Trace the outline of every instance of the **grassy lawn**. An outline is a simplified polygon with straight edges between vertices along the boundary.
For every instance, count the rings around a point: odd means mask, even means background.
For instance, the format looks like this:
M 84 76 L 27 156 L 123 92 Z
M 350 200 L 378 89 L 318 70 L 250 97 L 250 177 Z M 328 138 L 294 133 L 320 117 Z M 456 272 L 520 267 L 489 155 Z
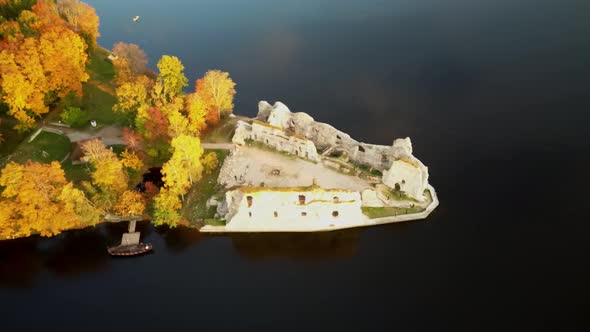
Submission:
M 98 126 L 125 122 L 125 117 L 114 112 L 112 108 L 116 102 L 116 98 L 114 94 L 115 87 L 112 81 L 114 77 L 114 69 L 112 64 L 107 58 L 109 52 L 99 47 L 89 58 L 89 62 L 86 67 L 91 79 L 83 85 L 83 96 L 80 98 L 75 97 L 71 98 L 69 97 L 62 100 L 62 104 L 58 108 L 60 109 L 66 106 L 70 106 L 79 107 L 88 114 L 88 119 L 97 121 Z M 50 120 L 55 121 L 60 120 L 58 111 Z M 89 123 L 84 129 L 91 128 Z
M 114 153 L 118 155 L 116 156 L 120 156 L 123 151 L 125 150 L 126 146 L 127 145 L 117 144 L 115 145 L 109 145 L 108 148 L 111 148 Z
M 98 47 L 95 51 L 89 58 L 90 61 L 86 67 L 89 74 L 91 80 L 96 80 L 108 83 L 112 81 L 115 75 L 115 72 L 112 64 L 107 58 L 110 53 L 108 50 Z
M 207 208 L 206 203 L 208 199 L 220 190 L 217 181 L 222 164 L 229 151 L 225 150 L 205 150 L 205 153 L 214 152 L 216 153 L 219 161 L 218 167 L 209 174 L 203 173 L 202 179 L 193 185 L 189 192 L 185 196 L 185 201 L 181 213 L 192 225 L 196 225 L 200 219 L 213 219 L 216 209 L 216 207 Z
M 240 120 L 247 121 L 248 118 L 240 116 L 234 117 L 226 117 L 216 126 L 210 130 L 205 133 L 202 138 L 202 142 L 215 143 L 230 143 L 234 133 L 236 124 Z
M 44 131 L 43 131 L 31 142 L 26 141 L 19 145 L 14 154 L 12 160 L 22 163 L 28 160 L 44 163 L 48 163 L 55 160 L 60 161 L 71 151 L 71 142 L 66 136 Z
M 384 217 L 395 216 L 399 215 L 416 213 L 424 211 L 425 209 L 421 207 L 406 208 L 390 207 L 362 207 L 362 212 L 371 219 Z
M 5 157 L 12 153 L 16 148 L 30 133 L 20 133 L 12 128 L 18 123 L 15 119 L 6 115 L 2 115 L 4 116 L 0 116 L 1 123 L 0 124 L 0 134 L 2 134 L 2 141 L 0 144 L 0 158 Z
M 84 95 L 82 99 L 82 109 L 88 113 L 88 118 L 92 120 L 96 120 L 99 125 L 119 123 L 124 123 L 126 120 L 122 114 L 118 114 L 113 111 L 112 108 L 116 102 L 116 97 L 92 82 L 84 85 L 83 91 Z
M 383 190 L 380 192 L 390 199 L 392 199 L 396 201 L 405 201 L 418 202 L 417 200 L 406 195 L 403 191 L 387 188 Z
M 220 219 L 208 218 L 203 220 L 206 225 L 217 226 L 225 226 L 226 222 L 227 221 Z
M 62 163 L 62 169 L 64 170 L 66 179 L 75 183 L 78 183 L 82 181 L 90 181 L 91 179 L 89 165 L 85 164 L 81 164 L 73 165 L 69 159 Z

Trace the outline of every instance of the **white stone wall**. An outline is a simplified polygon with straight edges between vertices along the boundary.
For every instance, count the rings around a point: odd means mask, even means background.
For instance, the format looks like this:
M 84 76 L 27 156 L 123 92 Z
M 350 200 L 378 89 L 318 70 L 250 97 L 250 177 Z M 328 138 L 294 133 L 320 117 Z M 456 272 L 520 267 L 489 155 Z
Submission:
M 318 162 L 320 158 L 313 142 L 307 139 L 301 138 L 288 134 L 284 131 L 278 128 L 260 124 L 255 122 L 251 124 L 242 121 L 238 121 L 235 133 L 232 139 L 233 143 L 244 145 L 247 139 L 262 143 L 265 145 L 278 151 L 282 151 L 303 158 Z
M 284 192 L 277 188 L 268 189 L 262 188 L 249 188 L 245 190 L 239 189 L 227 192 L 225 201 L 227 214 L 220 216 L 226 219 L 226 230 L 237 229 L 241 230 L 248 229 L 255 230 L 259 229 L 280 231 L 281 229 L 298 230 L 352 226 L 364 219 L 361 210 L 361 198 L 358 192 L 339 190 L 326 190 L 318 188 L 310 190 L 302 189 L 298 191 L 293 188 L 284 188 Z M 300 194 L 305 197 L 305 201 L 302 205 L 299 198 Z M 251 205 L 247 204 L 249 195 L 251 199 Z
M 391 168 L 387 171 L 385 171 L 382 180 L 385 185 L 393 189 L 399 188 L 402 191 L 407 195 L 419 201 L 425 201 L 424 191 L 428 186 L 428 172 L 425 166 L 423 166 L 417 159 L 410 162 L 412 163 L 402 160 L 397 160 L 393 162 Z
M 393 189 L 398 185 L 407 195 L 420 201 L 424 201 L 423 192 L 428 187 L 428 168 L 419 160 L 413 156 L 413 148 L 410 138 L 396 139 L 391 146 L 368 144 L 356 141 L 348 135 L 325 123 L 317 122 L 310 116 L 305 113 L 292 113 L 284 103 L 276 102 L 273 106 L 262 100 L 259 104 L 259 112 L 257 118 L 261 121 L 266 121 L 273 125 L 293 132 L 312 141 L 315 146 L 321 150 L 334 146 L 335 150 L 346 151 L 350 162 L 369 167 L 383 172 L 383 183 Z M 287 151 L 288 147 L 280 146 L 281 151 Z

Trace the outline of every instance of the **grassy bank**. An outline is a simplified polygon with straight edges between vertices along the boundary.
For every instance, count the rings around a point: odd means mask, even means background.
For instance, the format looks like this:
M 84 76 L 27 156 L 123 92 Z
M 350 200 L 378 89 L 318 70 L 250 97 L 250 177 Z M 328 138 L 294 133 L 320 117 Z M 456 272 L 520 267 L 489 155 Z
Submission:
M 207 207 L 206 203 L 209 198 L 216 194 L 222 189 L 217 183 L 217 179 L 223 162 L 229 151 L 225 150 L 205 150 L 205 153 L 214 152 L 216 153 L 219 163 L 217 167 L 209 174 L 204 173 L 200 181 L 196 182 L 185 196 L 185 201 L 181 213 L 183 217 L 189 221 L 191 225 L 195 226 L 203 223 L 204 220 L 210 219 L 209 223 L 217 224 L 222 221 L 216 221 L 212 219 L 214 217 L 216 209 L 215 207 Z
M 239 120 L 248 121 L 249 119 L 245 117 L 240 116 L 230 117 L 229 116 L 222 119 L 218 125 L 204 133 L 202 138 L 202 142 L 213 143 L 230 143 L 234 133 L 236 125 Z
M 362 207 L 362 212 L 371 219 L 385 217 L 395 216 L 407 214 L 411 214 L 421 212 L 426 209 L 422 207 L 410 207 L 406 208 L 394 207 Z

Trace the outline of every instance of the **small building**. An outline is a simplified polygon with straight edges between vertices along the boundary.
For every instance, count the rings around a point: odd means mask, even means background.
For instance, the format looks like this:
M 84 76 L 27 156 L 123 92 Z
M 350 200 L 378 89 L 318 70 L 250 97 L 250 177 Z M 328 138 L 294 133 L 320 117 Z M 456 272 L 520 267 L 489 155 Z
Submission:
M 309 187 L 244 187 L 226 192 L 224 204 L 218 211 L 220 217 L 226 220 L 225 231 L 308 231 L 358 225 L 359 221 L 364 219 L 361 209 L 361 198 L 358 192 L 339 189 L 324 189 L 314 185 Z

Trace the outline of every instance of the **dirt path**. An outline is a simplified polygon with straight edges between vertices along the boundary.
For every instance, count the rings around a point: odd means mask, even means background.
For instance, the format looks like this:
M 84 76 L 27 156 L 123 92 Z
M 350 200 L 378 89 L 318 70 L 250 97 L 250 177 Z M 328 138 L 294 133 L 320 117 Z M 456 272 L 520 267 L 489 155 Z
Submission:
M 47 125 L 43 127 L 62 131 L 69 139 L 73 142 L 89 139 L 100 137 L 106 146 L 111 145 L 125 144 L 123 140 L 123 132 L 121 127 L 115 125 L 111 125 L 103 127 L 99 129 L 83 130 L 85 131 L 59 126 Z

